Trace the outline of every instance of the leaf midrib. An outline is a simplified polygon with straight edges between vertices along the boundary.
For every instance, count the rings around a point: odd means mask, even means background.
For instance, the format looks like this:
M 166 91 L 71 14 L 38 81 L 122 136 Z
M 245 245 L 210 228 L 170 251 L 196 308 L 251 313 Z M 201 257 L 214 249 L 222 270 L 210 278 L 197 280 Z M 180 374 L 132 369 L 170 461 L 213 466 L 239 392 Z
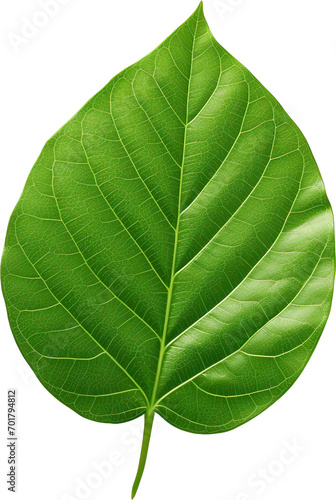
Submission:
M 157 404 L 156 399 L 162 368 L 164 355 L 166 351 L 166 340 L 170 315 L 171 306 L 174 283 L 176 275 L 175 271 L 176 265 L 179 230 L 181 215 L 182 189 L 184 168 L 185 164 L 188 125 L 189 113 L 189 108 L 192 74 L 193 70 L 194 54 L 196 38 L 199 22 L 200 10 L 197 17 L 191 52 L 190 72 L 188 81 L 188 85 L 186 103 L 186 118 L 184 128 L 183 151 L 181 166 L 178 203 L 177 220 L 175 232 L 174 250 L 172 262 L 170 283 L 168 291 L 164 325 L 160 348 L 157 370 L 155 380 L 149 411 L 153 411 Z

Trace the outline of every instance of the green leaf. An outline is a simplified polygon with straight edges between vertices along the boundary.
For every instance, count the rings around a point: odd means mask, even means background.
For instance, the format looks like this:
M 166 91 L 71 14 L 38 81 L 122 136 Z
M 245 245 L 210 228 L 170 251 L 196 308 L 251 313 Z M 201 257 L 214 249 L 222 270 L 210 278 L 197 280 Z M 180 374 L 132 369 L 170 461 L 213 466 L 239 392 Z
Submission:
M 192 16 L 153 52 L 118 75 L 83 107 L 45 146 L 32 171 L 10 221 L 2 262 L 2 284 L 12 330 L 20 350 L 44 386 L 63 403 L 86 418 L 102 422 L 122 423 L 146 414 L 145 436 L 138 475 L 133 490 L 134 497 L 145 465 L 154 412 L 179 429 L 197 433 L 215 433 L 231 430 L 261 413 L 285 393 L 301 373 L 316 346 L 330 311 L 334 277 L 334 230 L 332 213 L 318 169 L 305 138 L 273 96 L 212 37 L 200 6 Z

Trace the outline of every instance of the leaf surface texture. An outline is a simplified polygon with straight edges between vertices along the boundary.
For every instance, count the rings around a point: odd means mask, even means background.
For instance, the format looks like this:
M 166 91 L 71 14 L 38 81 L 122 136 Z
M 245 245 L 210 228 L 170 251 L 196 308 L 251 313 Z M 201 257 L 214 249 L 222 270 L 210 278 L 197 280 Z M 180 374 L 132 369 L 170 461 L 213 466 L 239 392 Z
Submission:
M 30 175 L 10 221 L 2 263 L 2 283 L 12 330 L 19 348 L 43 385 L 60 401 L 84 417 L 101 422 L 126 422 L 152 409 L 174 426 L 196 433 L 215 433 L 229 430 L 255 417 L 282 396 L 299 376 L 315 348 L 329 314 L 334 280 L 334 231 L 332 213 L 320 174 L 305 138 L 274 97 L 212 37 L 201 7 L 153 52 L 115 77 L 47 142 Z

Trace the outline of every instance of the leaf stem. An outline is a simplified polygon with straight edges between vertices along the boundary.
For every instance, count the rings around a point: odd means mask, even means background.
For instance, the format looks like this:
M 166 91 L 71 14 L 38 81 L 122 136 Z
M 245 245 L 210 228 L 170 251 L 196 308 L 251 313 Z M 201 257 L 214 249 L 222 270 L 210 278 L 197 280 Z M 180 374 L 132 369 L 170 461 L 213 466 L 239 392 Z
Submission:
M 144 470 L 146 462 L 150 440 L 153 424 L 155 412 L 152 408 L 146 412 L 145 417 L 145 423 L 143 437 L 142 447 L 141 452 L 137 474 L 133 485 L 131 498 L 134 499 L 138 489 Z

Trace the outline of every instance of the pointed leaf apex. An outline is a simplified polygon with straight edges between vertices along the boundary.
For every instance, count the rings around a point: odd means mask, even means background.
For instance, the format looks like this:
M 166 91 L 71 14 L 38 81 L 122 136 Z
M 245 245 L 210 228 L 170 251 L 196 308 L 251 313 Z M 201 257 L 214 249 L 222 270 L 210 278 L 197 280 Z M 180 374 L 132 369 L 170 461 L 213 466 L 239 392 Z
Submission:
M 198 7 L 196 11 L 199 12 L 200 15 L 204 15 L 204 5 L 203 0 L 202 0 L 198 6 Z

